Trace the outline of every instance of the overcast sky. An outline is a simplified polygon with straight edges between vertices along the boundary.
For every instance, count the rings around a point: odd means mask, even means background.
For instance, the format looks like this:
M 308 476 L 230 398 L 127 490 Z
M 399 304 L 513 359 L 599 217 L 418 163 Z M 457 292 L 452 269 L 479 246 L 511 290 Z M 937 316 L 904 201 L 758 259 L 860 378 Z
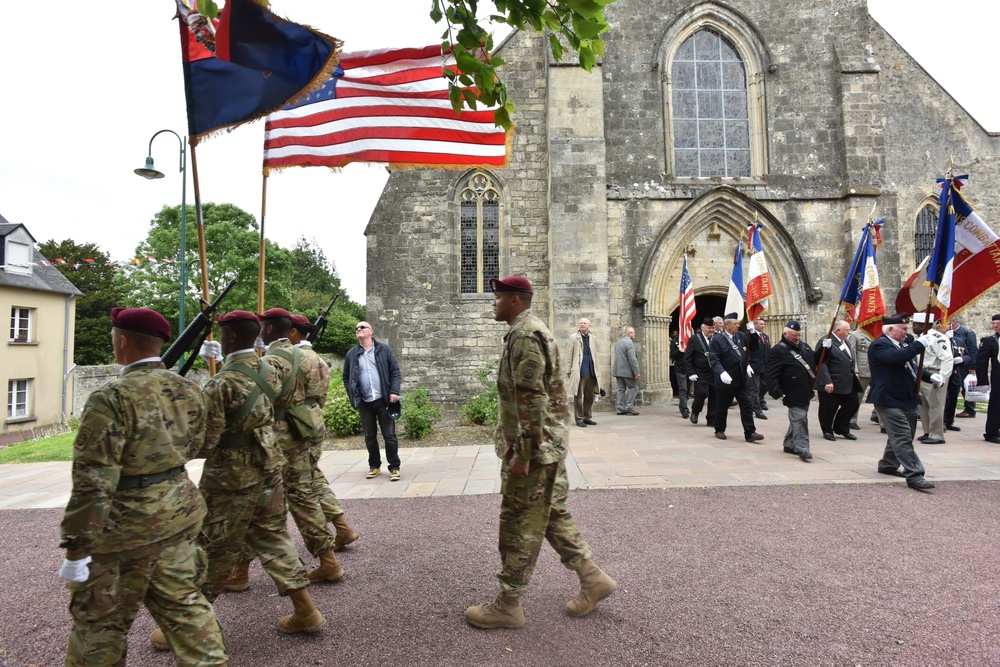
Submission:
M 114 259 L 127 259 L 146 235 L 151 217 L 165 205 L 180 204 L 179 143 L 169 133 L 158 136 L 152 148 L 157 167 L 167 178 L 151 182 L 132 174 L 143 163 L 152 133 L 165 128 L 187 134 L 177 24 L 173 22 L 174 4 L 168 0 L 145 1 L 105 6 L 82 2 L 50 4 L 6 2 L 0 28 L 0 121 L 0 212 L 11 222 L 25 224 L 38 241 L 70 239 L 96 243 Z M 935 0 L 869 0 L 872 15 L 987 129 L 1000 131 L 1000 108 L 994 75 L 1000 63 L 996 29 L 1000 22 L 1000 1 L 982 0 L 945 4 Z M 319 168 L 285 170 L 268 178 L 266 237 L 289 249 L 300 235 L 315 239 L 333 262 L 352 299 L 365 301 L 365 227 L 386 180 L 384 166 L 352 164 L 338 174 Z M 344 51 L 395 46 L 420 46 L 437 42 L 443 28 L 428 19 L 429 1 L 373 0 L 358 3 L 326 0 L 273 0 L 272 8 L 288 19 L 313 26 L 345 41 Z M 202 201 L 232 202 L 259 218 L 263 121 L 200 143 L 197 152 Z M 193 222 L 189 226 L 189 258 L 197 253 Z M 189 164 L 188 204 L 194 203 Z M 48 6 L 57 11 L 55 17 L 41 10 Z

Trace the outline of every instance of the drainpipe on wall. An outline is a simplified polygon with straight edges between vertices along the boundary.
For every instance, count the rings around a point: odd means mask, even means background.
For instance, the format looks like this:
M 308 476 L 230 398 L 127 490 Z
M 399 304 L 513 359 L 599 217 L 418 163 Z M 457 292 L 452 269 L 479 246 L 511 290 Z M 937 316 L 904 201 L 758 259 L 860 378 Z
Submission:
M 63 359 L 64 357 L 61 409 L 61 416 L 63 425 L 67 422 L 66 404 L 67 396 L 67 385 L 70 374 L 76 369 L 76 363 L 70 365 L 71 361 L 69 357 L 70 317 L 71 303 L 75 295 L 68 295 L 66 302 L 64 320 L 64 344 Z

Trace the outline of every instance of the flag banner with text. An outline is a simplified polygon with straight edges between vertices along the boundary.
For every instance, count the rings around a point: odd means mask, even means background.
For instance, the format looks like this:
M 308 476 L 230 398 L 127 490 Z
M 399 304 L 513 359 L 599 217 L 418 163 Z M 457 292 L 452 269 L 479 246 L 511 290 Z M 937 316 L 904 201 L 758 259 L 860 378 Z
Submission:
M 876 261 L 875 241 L 876 234 L 873 230 L 865 235 L 863 253 L 861 262 L 862 274 L 860 289 L 860 297 L 857 303 L 856 316 L 859 328 L 867 332 L 870 337 L 875 338 L 881 335 L 882 319 L 887 312 L 881 288 Z M 875 225 L 881 226 L 881 221 Z
M 768 297 L 773 295 L 773 286 L 765 258 L 761 235 L 763 224 L 757 223 L 749 226 L 748 233 L 747 247 L 749 258 L 748 278 L 746 288 L 747 320 L 752 321 L 758 318 L 768 307 Z

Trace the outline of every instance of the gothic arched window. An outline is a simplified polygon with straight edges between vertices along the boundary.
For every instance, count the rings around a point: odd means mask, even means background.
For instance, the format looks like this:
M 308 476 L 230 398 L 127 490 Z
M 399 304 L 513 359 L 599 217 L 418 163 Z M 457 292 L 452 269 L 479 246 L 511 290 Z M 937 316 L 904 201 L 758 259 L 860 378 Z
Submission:
M 713 30 L 700 29 L 683 41 L 673 57 L 670 82 L 674 171 L 675 177 L 750 177 L 752 172 L 750 120 L 747 73 L 740 55 L 729 40 Z
M 489 278 L 499 278 L 499 249 L 500 190 L 488 175 L 477 171 L 469 178 L 460 195 L 461 293 L 481 293 L 488 290 Z
M 931 253 L 933 249 L 938 219 L 938 213 L 933 206 L 927 205 L 922 208 L 917 215 L 914 238 L 914 261 L 917 265 L 927 256 Z

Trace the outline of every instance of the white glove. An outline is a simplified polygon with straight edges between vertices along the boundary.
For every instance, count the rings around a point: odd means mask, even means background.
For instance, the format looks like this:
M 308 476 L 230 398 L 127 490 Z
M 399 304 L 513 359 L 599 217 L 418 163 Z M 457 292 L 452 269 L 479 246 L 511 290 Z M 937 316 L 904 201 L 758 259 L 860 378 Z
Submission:
M 753 322 L 748 322 L 746 325 L 746 329 L 748 333 L 755 333 L 756 331 L 755 327 Z
M 259 335 L 254 342 L 254 349 L 262 351 L 266 349 L 266 345 L 263 340 Z
M 944 380 L 941 374 L 937 373 L 931 374 L 931 382 L 937 387 L 942 387 L 944 383 Z
M 720 376 L 720 378 L 724 384 L 728 385 L 732 383 L 732 377 L 725 371 L 723 371 Z
M 693 374 L 688 377 L 689 382 L 690 381 L 696 381 L 698 380 L 698 376 L 697 374 Z
M 953 360 L 954 364 L 956 365 L 963 364 L 965 359 L 961 356 L 955 356 Z
M 934 342 L 934 338 L 928 334 L 923 334 L 918 337 L 916 341 L 922 344 L 925 349 L 929 349 Z
M 207 340 L 202 343 L 199 353 L 199 356 L 207 360 L 212 358 L 216 361 L 222 361 L 223 358 L 221 353 L 222 349 L 221 344 L 217 341 L 211 341 Z
M 62 581 L 81 583 L 86 581 L 89 577 L 89 569 L 88 565 L 92 560 L 90 556 L 77 560 L 64 560 L 64 561 L 58 572 L 58 576 Z
M 754 374 L 752 367 L 748 366 L 747 369 L 747 376 L 748 378 L 752 378 Z
M 829 337 L 827 337 L 823 339 L 822 343 L 822 347 L 828 349 L 832 348 L 832 339 Z
M 945 336 L 950 339 L 953 339 L 954 335 L 954 331 L 950 329 L 949 329 L 945 331 Z

